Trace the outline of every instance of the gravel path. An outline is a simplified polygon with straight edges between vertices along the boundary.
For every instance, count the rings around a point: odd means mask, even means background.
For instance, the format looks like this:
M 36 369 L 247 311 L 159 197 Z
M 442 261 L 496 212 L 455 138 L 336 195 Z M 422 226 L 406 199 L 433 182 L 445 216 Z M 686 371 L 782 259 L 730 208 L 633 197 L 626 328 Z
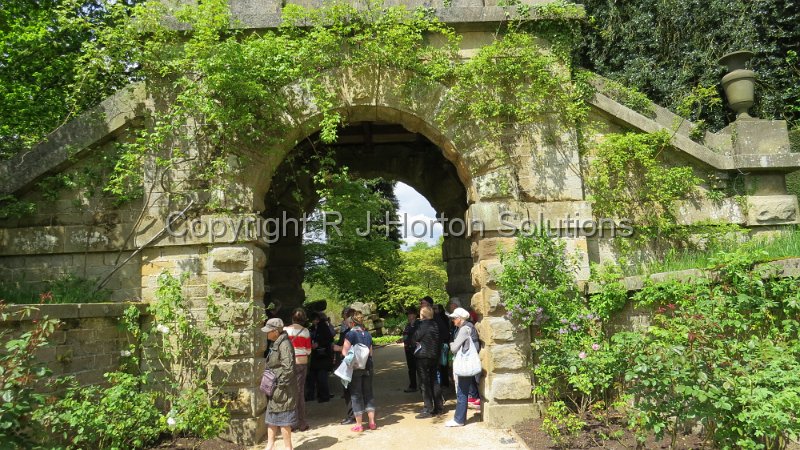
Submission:
M 415 419 L 415 415 L 422 409 L 421 393 L 403 393 L 408 381 L 402 344 L 395 344 L 374 350 L 375 370 L 374 387 L 377 406 L 377 430 L 358 433 L 350 431 L 351 425 L 339 425 L 346 412 L 344 402 L 341 396 L 342 388 L 337 378 L 331 377 L 331 388 L 336 397 L 327 403 L 308 402 L 307 407 L 308 422 L 311 426 L 310 430 L 300 433 L 293 433 L 293 443 L 297 450 L 335 449 L 402 450 L 461 449 L 473 448 L 490 449 L 523 449 L 527 448 L 506 430 L 491 429 L 484 425 L 474 410 L 469 410 L 467 425 L 459 428 L 445 428 L 444 423 L 452 418 L 455 405 L 453 390 L 447 392 L 445 406 L 446 414 L 432 419 Z M 285 449 L 279 437 L 275 450 Z M 263 450 L 263 444 L 255 448 Z

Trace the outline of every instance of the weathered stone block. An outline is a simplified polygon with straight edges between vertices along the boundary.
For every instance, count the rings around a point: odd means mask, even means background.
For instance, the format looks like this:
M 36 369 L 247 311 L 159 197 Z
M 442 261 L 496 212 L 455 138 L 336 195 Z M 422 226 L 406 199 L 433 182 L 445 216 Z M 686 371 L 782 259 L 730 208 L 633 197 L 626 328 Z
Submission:
M 245 301 L 251 301 L 253 297 L 253 285 L 254 277 L 252 273 L 239 273 L 213 272 L 208 274 L 208 281 L 211 283 L 218 283 L 230 291 L 234 295 L 232 300 Z
M 79 313 L 81 318 L 108 317 L 116 317 L 121 316 L 125 309 L 126 309 L 130 306 L 129 304 L 111 303 L 86 303 L 79 305 Z
M 760 154 L 764 155 L 784 153 L 788 153 L 790 145 L 788 131 L 785 121 L 777 120 L 744 119 L 734 121 L 729 127 L 733 138 L 733 146 L 735 154 Z
M 209 256 L 210 265 L 214 269 L 226 272 L 238 272 L 252 268 L 252 260 L 251 251 L 245 246 L 228 246 L 224 247 L 217 247 L 212 249 Z
M 235 361 L 216 361 L 212 363 L 210 372 L 212 383 L 216 385 L 236 385 L 255 386 L 260 380 L 261 374 L 258 370 L 259 365 L 255 358 L 243 358 Z
M 796 196 L 792 195 L 776 195 L 774 196 L 751 196 L 747 197 L 748 225 L 761 225 L 776 224 L 797 223 L 798 219 L 798 202 Z
M 448 274 L 465 274 L 470 273 L 473 266 L 473 262 L 471 258 L 467 257 L 468 258 L 451 258 L 446 261 L 446 269 Z
M 4 248 L 3 254 L 31 254 L 52 253 L 63 252 L 65 241 L 65 236 L 64 227 L 54 227 L 21 228 L 0 230 L 0 243 L 2 243 Z
M 504 342 L 513 341 L 517 338 L 519 330 L 517 328 L 510 320 L 502 317 L 494 317 L 486 316 L 476 326 L 482 339 L 489 341 L 490 340 L 496 342 Z
M 676 202 L 675 208 L 676 212 L 677 222 L 682 225 L 689 225 L 703 221 L 722 221 L 730 223 L 745 224 L 745 215 L 739 202 L 731 198 L 726 198 L 719 201 L 713 201 L 706 199 L 685 200 Z
M 487 316 L 495 312 L 501 305 L 501 301 L 499 292 L 488 288 L 484 288 L 473 296 L 471 305 L 479 315 Z
M 497 169 L 503 166 L 502 154 L 500 150 L 494 147 L 492 147 L 483 145 L 464 152 L 464 159 L 472 174 L 473 173 L 478 173 L 485 172 Z
M 503 167 L 483 175 L 476 176 L 473 180 L 478 196 L 482 200 L 500 199 L 509 198 L 517 199 L 519 196 L 516 178 L 512 169 Z
M 220 438 L 240 444 L 244 444 L 251 445 L 261 441 L 266 434 L 267 430 L 263 415 L 257 417 L 231 417 L 228 429 L 221 434 Z
M 220 321 L 224 324 L 234 325 L 235 328 L 242 329 L 245 327 L 252 327 L 255 322 L 257 316 L 254 307 L 248 302 L 226 302 L 220 305 L 221 309 L 220 314 Z
M 470 246 L 471 242 L 466 239 L 453 237 L 444 239 L 442 247 L 442 256 L 445 261 L 452 258 L 471 258 L 472 256 Z
M 253 417 L 257 416 L 265 411 L 267 404 L 266 396 L 260 391 L 258 387 L 241 387 L 243 388 L 223 389 L 224 394 L 230 401 L 228 408 L 232 415 L 243 415 Z
M 261 319 L 253 322 L 260 324 L 242 327 L 240 331 L 233 332 L 231 336 L 232 340 L 230 345 L 221 339 L 215 339 L 211 346 L 211 351 L 218 353 L 225 351 L 229 357 L 240 356 L 251 357 L 254 355 L 262 355 L 266 347 L 266 338 L 260 330 Z M 223 333 L 217 330 L 210 330 L 211 337 L 216 337 L 218 333 Z
M 506 232 L 516 230 L 528 234 L 536 230 L 560 230 L 563 235 L 576 235 L 580 231 L 592 228 L 585 224 L 593 219 L 591 203 L 581 200 L 563 200 L 565 201 L 527 202 L 485 203 L 480 212 L 476 207 L 474 216 L 483 218 L 487 225 L 487 230 L 496 230 Z
M 79 304 L 54 304 L 52 305 L 47 305 L 40 310 L 42 314 L 54 319 L 61 319 L 76 318 L 80 316 Z
M 65 228 L 65 235 L 64 252 L 71 252 L 111 250 L 117 248 L 121 248 L 126 239 L 120 231 L 119 227 L 114 227 L 110 229 L 82 226 L 70 226 Z
M 500 404 L 491 402 L 482 404 L 483 420 L 488 426 L 495 428 L 507 428 L 529 419 L 540 417 L 540 411 L 539 406 L 531 402 L 527 403 Z
M 451 296 L 469 293 L 471 295 L 474 291 L 469 274 L 457 274 L 448 276 L 448 280 L 445 285 L 446 290 Z
M 507 252 L 513 249 L 515 244 L 515 238 L 511 237 L 505 237 L 501 238 L 482 238 L 475 245 L 476 250 L 472 257 L 476 256 L 480 260 L 498 260 L 501 252 Z
M 532 386 L 530 376 L 526 374 L 516 373 L 510 373 L 508 374 L 493 374 L 487 378 L 487 392 L 490 400 L 526 400 L 531 398 Z
M 477 289 L 488 286 L 489 287 L 493 287 L 496 281 L 496 277 L 502 270 L 502 264 L 496 260 L 483 260 L 473 266 L 470 272 L 473 286 Z
M 527 365 L 527 359 L 520 350 L 519 346 L 512 344 L 506 344 L 502 345 L 496 345 L 488 346 L 487 350 L 491 360 L 491 367 L 493 371 L 513 370 L 524 369 Z

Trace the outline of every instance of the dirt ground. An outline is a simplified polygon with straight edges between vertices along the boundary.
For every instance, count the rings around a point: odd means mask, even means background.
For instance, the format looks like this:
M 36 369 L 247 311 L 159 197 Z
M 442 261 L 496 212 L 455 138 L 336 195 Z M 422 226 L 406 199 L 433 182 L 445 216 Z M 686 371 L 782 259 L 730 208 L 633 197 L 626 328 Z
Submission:
M 341 384 L 334 378 L 330 378 L 332 391 L 336 396 L 328 403 L 307 402 L 307 415 L 311 430 L 292 434 L 294 448 L 300 450 L 335 449 L 405 450 L 417 448 L 426 450 L 478 448 L 485 449 L 527 449 L 509 430 L 491 429 L 480 422 L 480 415 L 469 409 L 467 425 L 459 428 L 445 428 L 444 423 L 452 418 L 455 405 L 455 397 L 452 389 L 446 394 L 445 415 L 430 419 L 415 419 L 415 415 L 422 409 L 422 399 L 420 393 L 403 393 L 408 384 L 407 373 L 402 345 L 394 344 L 381 348 L 377 348 L 374 353 L 375 372 L 374 385 L 377 413 L 376 421 L 378 430 L 359 433 L 350 432 L 351 425 L 339 425 L 346 413 Z M 279 437 L 274 450 L 286 448 Z M 254 449 L 264 449 L 263 443 Z
M 610 426 L 606 426 L 598 422 L 590 422 L 587 428 L 577 436 L 561 446 L 556 446 L 547 434 L 541 430 L 542 419 L 534 419 L 522 422 L 514 426 L 514 430 L 521 441 L 525 443 L 529 449 L 542 450 L 602 450 L 628 450 L 636 448 L 636 440 L 634 434 L 625 429 L 624 423 L 620 418 L 616 418 Z M 705 448 L 697 435 L 679 435 L 676 440 L 676 450 L 695 450 Z M 657 441 L 652 435 L 642 446 L 649 450 L 665 450 L 670 448 L 670 440 L 666 438 Z M 602 436 L 610 436 L 615 431 L 623 431 L 622 435 L 616 438 L 608 439 Z

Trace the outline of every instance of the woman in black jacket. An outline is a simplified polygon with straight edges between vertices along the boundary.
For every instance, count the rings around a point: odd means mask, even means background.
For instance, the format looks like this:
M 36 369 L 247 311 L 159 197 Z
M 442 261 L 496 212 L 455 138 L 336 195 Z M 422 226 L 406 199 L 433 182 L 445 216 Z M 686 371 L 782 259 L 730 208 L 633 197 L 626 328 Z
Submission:
M 449 350 L 450 334 L 450 327 L 449 321 L 444 311 L 444 308 L 439 305 L 433 305 L 434 315 L 434 320 L 437 324 L 439 333 L 439 347 L 440 351 L 437 366 L 437 380 L 442 388 L 449 388 L 450 385 L 448 375 L 447 366 Z
M 436 378 L 440 348 L 439 327 L 433 319 L 433 309 L 428 306 L 423 306 L 420 310 L 420 320 L 417 329 L 414 334 L 416 364 L 423 397 L 424 410 L 415 417 L 419 419 L 428 418 L 444 413 L 441 388 Z
M 319 312 L 313 319 L 313 324 L 311 329 L 312 345 L 312 351 L 310 359 L 310 372 L 309 377 L 313 387 L 310 393 L 312 399 L 316 393 L 318 403 L 327 402 L 331 398 L 328 381 L 329 374 L 333 371 L 333 346 L 334 336 L 328 321 L 327 317 L 323 312 Z

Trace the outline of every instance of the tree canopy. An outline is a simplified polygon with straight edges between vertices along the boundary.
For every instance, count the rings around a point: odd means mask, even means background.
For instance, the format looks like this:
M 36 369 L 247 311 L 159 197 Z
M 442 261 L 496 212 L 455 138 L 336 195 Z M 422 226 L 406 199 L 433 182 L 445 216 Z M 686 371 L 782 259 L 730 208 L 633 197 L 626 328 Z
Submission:
M 627 0 L 623 2 L 611 2 L 604 0 L 583 0 L 589 19 L 584 27 L 582 44 L 578 50 L 579 65 L 639 90 L 657 103 L 675 110 L 699 87 L 713 87 L 722 98 L 720 80 L 726 69 L 716 61 L 725 53 L 746 49 L 755 53 L 752 63 L 759 81 L 754 111 L 758 117 L 766 119 L 784 119 L 790 122 L 790 128 L 796 128 L 800 119 L 800 11 L 800 3 L 790 0 L 666 0 L 656 2 L 641 0 Z M 706 120 L 711 128 L 718 129 L 734 119 L 734 113 L 721 105 L 714 106 L 702 101 L 695 107 L 690 118 Z

